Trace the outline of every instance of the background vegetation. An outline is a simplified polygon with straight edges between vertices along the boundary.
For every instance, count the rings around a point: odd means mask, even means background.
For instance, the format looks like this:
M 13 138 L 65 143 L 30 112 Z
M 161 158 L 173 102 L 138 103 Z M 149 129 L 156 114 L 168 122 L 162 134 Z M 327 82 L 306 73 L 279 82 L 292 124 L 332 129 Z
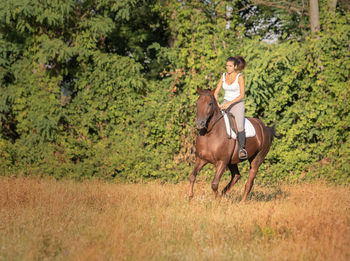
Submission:
M 312 24 L 310 17 L 316 13 L 310 7 L 316 1 L 239 1 L 113 0 L 80 1 L 76 0 L 0 0 L 0 161 L 1 175 L 49 175 L 59 178 L 87 179 L 93 177 L 133 181 L 156 179 L 175 182 L 188 176 L 193 162 L 195 131 L 193 121 L 195 113 L 196 87 L 214 88 L 228 56 L 243 55 L 249 64 L 245 72 L 247 90 L 246 97 L 247 115 L 261 118 L 268 125 L 276 124 L 282 139 L 276 140 L 260 172 L 259 179 L 264 181 L 311 179 L 318 177 L 337 183 L 348 183 L 350 179 L 350 118 L 349 114 L 350 30 L 350 11 L 347 1 L 318 0 L 318 24 Z

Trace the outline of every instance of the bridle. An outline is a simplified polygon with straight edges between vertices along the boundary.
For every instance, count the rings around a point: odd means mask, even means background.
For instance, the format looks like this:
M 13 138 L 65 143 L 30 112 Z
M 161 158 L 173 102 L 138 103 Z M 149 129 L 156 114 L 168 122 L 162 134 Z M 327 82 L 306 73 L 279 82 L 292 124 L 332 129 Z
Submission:
M 216 124 L 218 122 L 223 118 L 223 114 L 221 112 L 221 115 L 215 120 L 210 129 L 209 130 L 206 126 L 207 132 L 208 134 L 213 128 Z M 213 103 L 216 103 L 216 100 L 214 96 L 210 94 L 206 93 L 200 93 L 200 97 L 202 95 L 207 96 L 211 98 Z M 211 116 L 209 117 L 207 123 L 209 120 L 209 118 L 213 117 Z

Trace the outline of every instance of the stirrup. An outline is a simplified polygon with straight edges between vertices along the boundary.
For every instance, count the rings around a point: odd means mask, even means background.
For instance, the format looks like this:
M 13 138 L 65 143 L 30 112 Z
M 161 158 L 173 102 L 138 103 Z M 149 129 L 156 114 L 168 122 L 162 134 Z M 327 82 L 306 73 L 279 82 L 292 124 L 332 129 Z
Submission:
M 248 156 L 247 151 L 243 148 L 242 147 L 239 151 L 239 159 L 244 160 L 248 158 Z M 245 154 L 243 155 L 240 154 Z

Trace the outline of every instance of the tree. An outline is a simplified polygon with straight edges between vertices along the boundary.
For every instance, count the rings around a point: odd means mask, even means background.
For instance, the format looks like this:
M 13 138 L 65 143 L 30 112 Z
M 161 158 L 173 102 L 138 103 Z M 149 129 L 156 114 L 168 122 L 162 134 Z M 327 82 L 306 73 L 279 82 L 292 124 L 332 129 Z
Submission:
M 313 35 L 320 30 L 319 13 L 319 9 L 318 0 L 310 0 L 309 6 L 310 4 L 309 12 L 310 20 L 311 34 Z
M 94 1 L 2 0 L 0 8 L 0 167 L 4 173 L 40 174 L 81 179 L 98 176 L 107 179 L 124 179 L 134 181 L 152 178 L 176 181 L 187 177 L 193 157 L 196 132 L 193 126 L 197 86 L 214 89 L 222 72 L 228 56 L 243 55 L 249 63 L 244 73 L 246 80 L 246 115 L 259 117 L 268 125 L 278 122 L 277 129 L 282 138 L 275 141 L 262 172 L 261 181 L 296 180 L 301 175 L 311 178 L 315 174 L 338 183 L 349 180 L 349 108 L 347 100 L 349 95 L 349 9 L 346 0 L 319 1 L 319 31 L 312 38 L 309 19 L 311 5 L 302 1 L 247 0 L 239 1 L 181 1 L 159 0 L 144 1 L 126 0 L 104 0 Z M 269 33 L 280 40 L 274 44 L 264 43 Z M 330 16 L 328 5 L 337 6 Z

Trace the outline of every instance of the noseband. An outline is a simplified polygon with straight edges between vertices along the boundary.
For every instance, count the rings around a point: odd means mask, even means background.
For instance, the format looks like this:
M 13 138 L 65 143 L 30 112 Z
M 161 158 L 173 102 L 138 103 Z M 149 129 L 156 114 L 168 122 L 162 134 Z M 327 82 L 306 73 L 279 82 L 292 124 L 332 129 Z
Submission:
M 223 119 L 223 115 L 221 112 L 221 114 L 214 122 L 210 129 L 206 128 L 207 129 L 207 133 L 209 133 L 213 128 L 219 120 L 221 120 L 222 117 Z M 206 93 L 200 93 L 200 96 L 205 95 L 203 96 L 207 96 L 211 98 L 213 103 L 216 103 L 216 100 L 214 96 L 210 94 Z M 210 117 L 212 117 L 211 115 L 208 119 L 208 121 Z

